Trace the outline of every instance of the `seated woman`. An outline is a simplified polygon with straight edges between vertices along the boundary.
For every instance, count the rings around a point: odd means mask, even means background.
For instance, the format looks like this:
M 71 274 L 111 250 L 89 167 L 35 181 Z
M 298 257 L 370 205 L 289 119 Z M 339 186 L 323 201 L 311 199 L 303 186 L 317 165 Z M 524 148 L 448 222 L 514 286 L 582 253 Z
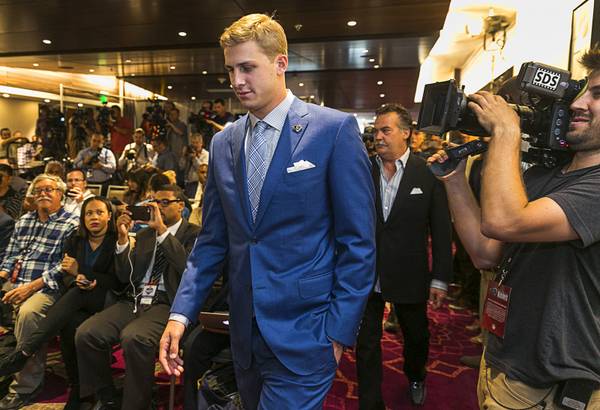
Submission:
M 120 290 L 125 286 L 118 281 L 115 272 L 115 249 L 117 238 L 111 203 L 104 197 L 91 197 L 84 201 L 81 212 L 81 226 L 66 242 L 64 258 L 61 263 L 66 291 L 62 297 L 52 306 L 38 329 L 26 340 L 16 346 L 15 350 L 0 360 L 0 375 L 9 375 L 21 370 L 29 357 L 37 351 L 56 334 L 60 334 L 60 346 L 71 390 L 65 409 L 78 409 L 80 405 L 78 381 L 78 369 L 74 338 L 77 327 L 85 320 L 94 314 L 104 309 L 107 293 L 110 289 Z

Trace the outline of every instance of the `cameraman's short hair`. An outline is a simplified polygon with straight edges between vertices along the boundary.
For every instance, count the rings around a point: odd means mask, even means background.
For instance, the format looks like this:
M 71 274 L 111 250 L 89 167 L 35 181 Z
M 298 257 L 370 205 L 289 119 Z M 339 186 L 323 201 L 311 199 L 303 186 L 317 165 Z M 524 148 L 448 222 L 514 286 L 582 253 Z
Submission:
M 594 72 L 595 71 L 600 72 L 600 43 L 597 43 L 594 47 L 590 48 L 580 59 L 580 63 L 587 69 L 588 73 Z
M 390 113 L 396 113 L 398 117 L 401 122 L 400 126 L 412 129 L 412 118 L 410 114 L 407 109 L 400 104 L 396 103 L 388 103 L 378 108 L 375 112 L 376 116 L 378 116 Z
M 181 188 L 178 186 L 174 184 L 166 184 L 159 187 L 158 188 L 155 192 L 164 191 L 168 192 L 172 192 L 176 199 L 180 201 L 185 201 L 185 196 Z
M 64 194 L 66 191 L 66 185 L 62 179 L 58 176 L 52 174 L 48 174 L 44 173 L 35 177 L 32 182 L 31 185 L 34 189 L 37 183 L 43 180 L 47 180 L 54 181 L 56 184 L 58 189 Z
M 81 173 L 84 182 L 85 181 L 87 180 L 87 174 L 83 169 L 79 168 L 74 168 L 70 170 L 65 174 L 68 176 L 68 174 L 75 172 L 77 172 Z
M 218 98 L 214 100 L 214 104 L 219 104 L 224 106 L 225 104 L 225 103 L 224 99 L 220 98 Z
M 134 131 L 134 133 L 141 133 L 145 135 L 145 132 L 143 128 L 136 128 Z
M 9 176 L 12 176 L 14 173 L 13 169 L 10 165 L 6 164 L 0 164 L 0 172 L 1 172 Z
M 241 18 L 225 29 L 220 38 L 220 44 L 223 49 L 251 41 L 255 41 L 269 58 L 273 59 L 278 55 L 288 55 L 288 48 L 286 36 L 283 27 L 271 17 L 264 14 L 260 14 L 256 13 L 247 15 Z
M 193 140 L 202 140 L 203 142 L 203 134 L 198 132 L 194 132 L 196 133 L 192 133 L 190 137 L 190 141 Z

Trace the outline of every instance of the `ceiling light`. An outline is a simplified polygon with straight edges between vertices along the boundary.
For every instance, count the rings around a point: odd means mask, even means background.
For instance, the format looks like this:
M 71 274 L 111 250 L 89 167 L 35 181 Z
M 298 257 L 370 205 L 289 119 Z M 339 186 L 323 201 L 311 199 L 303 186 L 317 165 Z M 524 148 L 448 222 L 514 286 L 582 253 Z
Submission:
M 81 108 L 82 106 L 83 108 L 83 104 L 82 103 L 78 103 L 77 106 Z
M 52 43 L 52 41 L 48 39 L 43 39 L 42 42 L 47 45 L 53 44 Z
M 108 92 L 104 90 L 100 90 L 102 91 L 99 91 L 100 94 L 107 95 L 108 93 Z
M 384 98 L 386 96 L 384 95 L 386 94 L 383 93 L 379 94 L 379 96 L 380 98 Z
M 35 67 L 38 67 L 39 65 L 39 63 L 33 63 L 34 68 Z
M 383 81 L 379 80 L 378 82 L 377 80 L 377 85 L 381 86 L 382 84 L 383 86 Z
M 175 70 L 176 68 L 176 66 L 172 65 L 168 68 L 171 70 Z
M 370 62 L 372 63 L 376 61 L 375 60 L 374 58 L 370 58 L 369 61 Z
M 10 96 L 11 95 L 7 93 L 3 93 L 2 96 L 5 98 L 9 98 Z
M 367 49 L 363 49 L 363 53 L 365 53 L 365 54 L 369 52 L 369 50 Z
M 385 107 L 386 106 L 385 102 L 384 104 L 381 104 L 381 107 Z
M 353 114 L 354 117 L 358 117 L 358 114 L 357 113 L 353 113 Z
M 170 91 L 173 87 L 172 85 L 168 85 L 167 87 Z
M 379 69 L 380 67 L 381 66 L 377 64 L 372 67 L 375 69 Z
M 347 22 L 347 24 L 349 27 L 353 27 L 357 25 L 357 22 L 353 20 L 351 20 Z
M 50 103 L 52 101 L 49 99 L 44 99 L 45 104 L 46 103 Z
M 310 99 L 315 99 L 315 96 L 314 95 L 310 95 Z
M 137 75 L 134 73 L 132 73 L 131 76 L 134 77 Z
M 372 118 L 373 120 L 377 120 L 375 119 L 378 117 L 374 116 Z
M 179 31 L 181 32 L 178 32 L 178 35 L 181 37 L 185 37 L 187 36 L 187 32 L 183 31 Z
M 92 73 L 96 70 L 93 69 L 89 69 L 89 72 Z
M 191 100 L 196 100 L 196 98 L 197 97 L 193 96 L 192 95 Z
M 127 59 L 126 58 L 125 63 L 130 63 L 133 61 L 129 59 Z
M 205 70 L 203 70 L 202 73 L 203 75 L 207 75 L 209 73 Z
M 302 83 L 301 81 L 298 85 L 301 87 L 305 86 L 304 85 L 303 81 Z

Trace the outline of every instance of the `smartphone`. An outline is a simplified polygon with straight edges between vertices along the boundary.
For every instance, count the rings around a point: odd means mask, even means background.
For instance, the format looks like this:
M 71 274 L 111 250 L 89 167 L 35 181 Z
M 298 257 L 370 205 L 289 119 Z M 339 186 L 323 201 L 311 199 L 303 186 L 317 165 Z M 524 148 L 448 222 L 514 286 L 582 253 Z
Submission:
M 135 221 L 149 221 L 151 218 L 151 208 L 146 206 L 127 206 L 127 210 L 131 212 L 131 218 Z
M 68 189 L 70 190 L 67 190 L 67 196 L 72 197 L 78 196 L 78 192 L 72 189 Z
M 88 286 L 93 282 L 87 279 L 82 279 L 84 280 L 79 280 L 78 282 L 83 285 L 86 286 Z

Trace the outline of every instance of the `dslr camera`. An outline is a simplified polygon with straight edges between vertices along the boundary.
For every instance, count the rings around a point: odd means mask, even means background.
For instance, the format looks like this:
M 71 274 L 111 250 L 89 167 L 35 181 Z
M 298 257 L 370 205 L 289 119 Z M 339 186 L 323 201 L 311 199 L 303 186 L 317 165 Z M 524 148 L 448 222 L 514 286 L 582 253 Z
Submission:
M 519 117 L 524 140 L 528 142 L 531 148 L 522 158 L 526 161 L 552 168 L 559 162 L 569 157 L 566 135 L 569 129 L 570 117 L 569 106 L 586 86 L 586 80 L 572 80 L 570 72 L 550 66 L 534 62 L 528 62 L 521 65 L 517 80 L 524 104 L 509 104 Z M 441 135 L 450 130 L 457 130 L 473 136 L 487 136 L 487 132 L 479 124 L 475 115 L 467 106 L 468 100 L 463 87 L 459 88 L 454 79 L 448 81 L 429 84 L 425 86 L 417 127 L 418 130 L 435 135 Z M 469 155 L 485 151 L 487 145 L 480 141 L 448 150 L 450 160 L 459 160 Z

